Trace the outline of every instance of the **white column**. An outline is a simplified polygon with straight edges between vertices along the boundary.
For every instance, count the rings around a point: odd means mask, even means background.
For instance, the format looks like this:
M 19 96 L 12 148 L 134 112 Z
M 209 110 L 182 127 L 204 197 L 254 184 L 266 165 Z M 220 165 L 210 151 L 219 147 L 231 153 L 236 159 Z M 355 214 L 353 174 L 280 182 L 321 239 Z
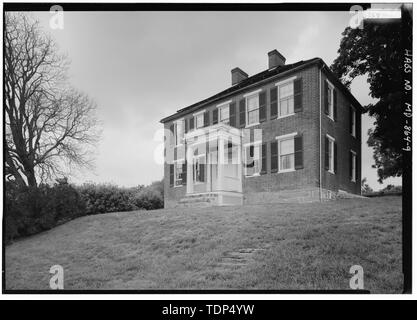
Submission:
M 242 192 L 242 180 L 243 175 L 242 164 L 242 143 L 241 138 L 239 138 L 238 147 L 238 170 L 239 182 L 238 191 L 241 192 Z
M 187 164 L 187 181 L 186 190 L 187 194 L 193 193 L 193 158 L 192 156 L 193 152 L 192 148 L 187 148 L 186 156 Z
M 223 190 L 223 181 L 224 173 L 223 175 L 224 167 L 224 138 L 220 135 L 218 138 L 218 166 L 217 189 L 219 190 Z

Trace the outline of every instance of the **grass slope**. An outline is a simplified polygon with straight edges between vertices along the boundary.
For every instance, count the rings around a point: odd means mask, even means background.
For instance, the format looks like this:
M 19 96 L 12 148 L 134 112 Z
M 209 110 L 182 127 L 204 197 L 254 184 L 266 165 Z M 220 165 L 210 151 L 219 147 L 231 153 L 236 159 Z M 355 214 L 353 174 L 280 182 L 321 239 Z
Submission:
M 363 266 L 365 288 L 375 293 L 398 293 L 402 291 L 401 250 L 401 197 L 380 197 L 369 199 L 348 199 L 322 203 L 274 205 L 270 204 L 251 206 L 195 209 L 191 208 L 104 214 L 80 218 L 43 233 L 14 243 L 6 247 L 6 289 L 49 289 L 50 267 L 56 264 L 63 265 L 65 289 L 306 289 L 349 289 L 350 267 L 355 264 Z M 243 264 L 231 265 L 221 263 L 227 254 L 243 248 L 262 248 Z

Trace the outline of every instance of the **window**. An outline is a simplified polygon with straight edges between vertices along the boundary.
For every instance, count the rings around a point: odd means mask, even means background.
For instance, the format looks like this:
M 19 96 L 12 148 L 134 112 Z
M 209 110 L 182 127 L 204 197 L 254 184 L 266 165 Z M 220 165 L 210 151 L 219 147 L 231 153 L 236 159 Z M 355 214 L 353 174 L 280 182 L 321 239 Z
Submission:
M 293 137 L 289 138 L 291 139 L 279 140 L 279 171 L 281 172 L 286 171 L 290 171 L 295 170 L 294 161 L 294 139 Z
M 279 112 L 278 117 L 283 117 L 285 116 L 294 114 L 294 85 L 293 81 L 283 84 L 278 86 L 279 106 Z
M 259 124 L 259 96 L 257 92 L 256 94 L 246 97 L 247 113 L 247 125 Z
M 238 146 L 230 141 L 226 141 L 225 143 L 224 152 L 224 159 L 223 172 L 224 176 L 235 178 L 239 177 L 238 176 L 238 167 L 239 169 L 238 160 Z
M 356 153 L 353 151 L 351 151 L 351 171 L 350 176 L 351 174 L 351 180 L 352 182 L 356 182 Z
M 331 136 L 327 135 L 327 151 L 327 156 L 328 170 L 330 173 L 334 173 L 334 168 L 335 170 L 334 163 L 334 146 L 335 140 Z
M 184 137 L 184 119 L 183 119 L 176 121 L 174 126 L 175 144 L 177 146 L 182 144 Z
M 245 147 L 245 165 L 244 163 L 245 171 L 245 176 L 250 176 L 259 175 L 260 173 L 260 144 L 253 144 Z
M 204 113 L 200 113 L 196 115 L 195 116 L 195 127 L 196 129 L 204 127 Z
M 354 108 L 352 106 L 351 109 L 351 135 L 354 137 L 356 137 L 356 112 Z
M 332 119 L 333 121 L 334 117 L 334 88 L 328 81 L 327 92 L 327 98 L 328 112 L 328 117 Z
M 174 164 L 174 186 L 178 186 L 182 185 L 183 164 L 183 163 L 182 159 L 181 161 L 175 161 Z
M 219 122 L 220 122 L 224 123 L 229 124 L 230 113 L 229 110 L 229 104 L 219 107 Z

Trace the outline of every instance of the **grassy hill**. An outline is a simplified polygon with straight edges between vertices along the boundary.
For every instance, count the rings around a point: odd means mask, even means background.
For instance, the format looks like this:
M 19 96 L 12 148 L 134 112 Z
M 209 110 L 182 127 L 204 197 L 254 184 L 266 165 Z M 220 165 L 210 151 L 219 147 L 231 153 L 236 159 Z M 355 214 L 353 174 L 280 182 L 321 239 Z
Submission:
M 398 293 L 402 291 L 401 221 L 401 197 L 392 196 L 367 199 L 346 199 L 324 203 L 288 204 L 275 205 L 269 204 L 237 207 L 168 209 L 107 214 L 82 217 L 38 235 L 18 241 L 6 247 L 6 289 L 49 289 L 50 266 L 58 264 L 64 267 L 64 289 L 297 289 L 349 289 L 350 267 L 355 264 L 364 267 L 364 287 L 374 293 Z

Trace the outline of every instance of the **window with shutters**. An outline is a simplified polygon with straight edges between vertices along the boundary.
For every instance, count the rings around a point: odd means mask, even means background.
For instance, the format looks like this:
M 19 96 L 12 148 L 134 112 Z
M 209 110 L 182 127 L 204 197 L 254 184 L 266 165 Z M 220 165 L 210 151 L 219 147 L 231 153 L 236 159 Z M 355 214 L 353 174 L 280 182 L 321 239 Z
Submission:
M 183 170 L 183 166 L 184 160 L 178 160 L 174 161 L 174 186 L 181 186 L 182 184 Z
M 291 171 L 295 170 L 294 159 L 294 139 L 292 136 L 292 138 L 279 141 L 278 149 L 279 155 L 279 170 L 280 172 Z
M 194 118 L 195 120 L 195 128 L 198 129 L 204 127 L 204 112 L 199 112 L 201 113 L 196 114 Z
M 352 182 L 356 182 L 357 179 L 356 174 L 356 152 L 355 152 L 351 150 L 350 152 L 351 156 L 350 162 L 351 160 L 351 167 L 350 165 L 351 170 L 350 177 L 351 175 L 351 180 Z
M 249 126 L 259 124 L 259 91 L 256 91 L 258 92 L 252 94 L 248 94 L 246 97 L 246 126 Z
M 245 159 L 244 168 L 245 176 L 249 177 L 250 176 L 256 176 L 260 174 L 261 160 L 261 144 L 259 143 L 252 143 L 254 144 L 246 145 L 244 148 Z
M 177 146 L 182 144 L 183 143 L 184 135 L 184 119 L 179 119 L 181 120 L 177 120 L 174 124 L 174 128 L 175 144 Z
M 291 81 L 278 85 L 278 99 L 279 103 L 278 110 L 278 116 L 279 118 L 288 116 L 294 114 L 294 83 L 295 82 Z
M 356 111 L 351 105 L 351 129 L 350 127 L 351 135 L 354 137 L 356 137 Z
M 230 122 L 230 115 L 229 104 L 225 104 L 227 105 L 220 106 L 219 109 L 219 122 L 227 124 L 231 123 Z
M 328 158 L 326 162 L 328 163 L 328 172 L 333 173 L 335 173 L 335 164 L 334 149 L 335 139 L 332 137 L 328 135 L 326 135 L 327 146 L 326 151 L 327 151 L 327 155 L 326 155 Z
M 332 84 L 328 81 L 326 80 L 328 85 L 327 86 L 327 97 L 328 113 L 328 117 L 333 120 L 334 120 L 334 88 Z

